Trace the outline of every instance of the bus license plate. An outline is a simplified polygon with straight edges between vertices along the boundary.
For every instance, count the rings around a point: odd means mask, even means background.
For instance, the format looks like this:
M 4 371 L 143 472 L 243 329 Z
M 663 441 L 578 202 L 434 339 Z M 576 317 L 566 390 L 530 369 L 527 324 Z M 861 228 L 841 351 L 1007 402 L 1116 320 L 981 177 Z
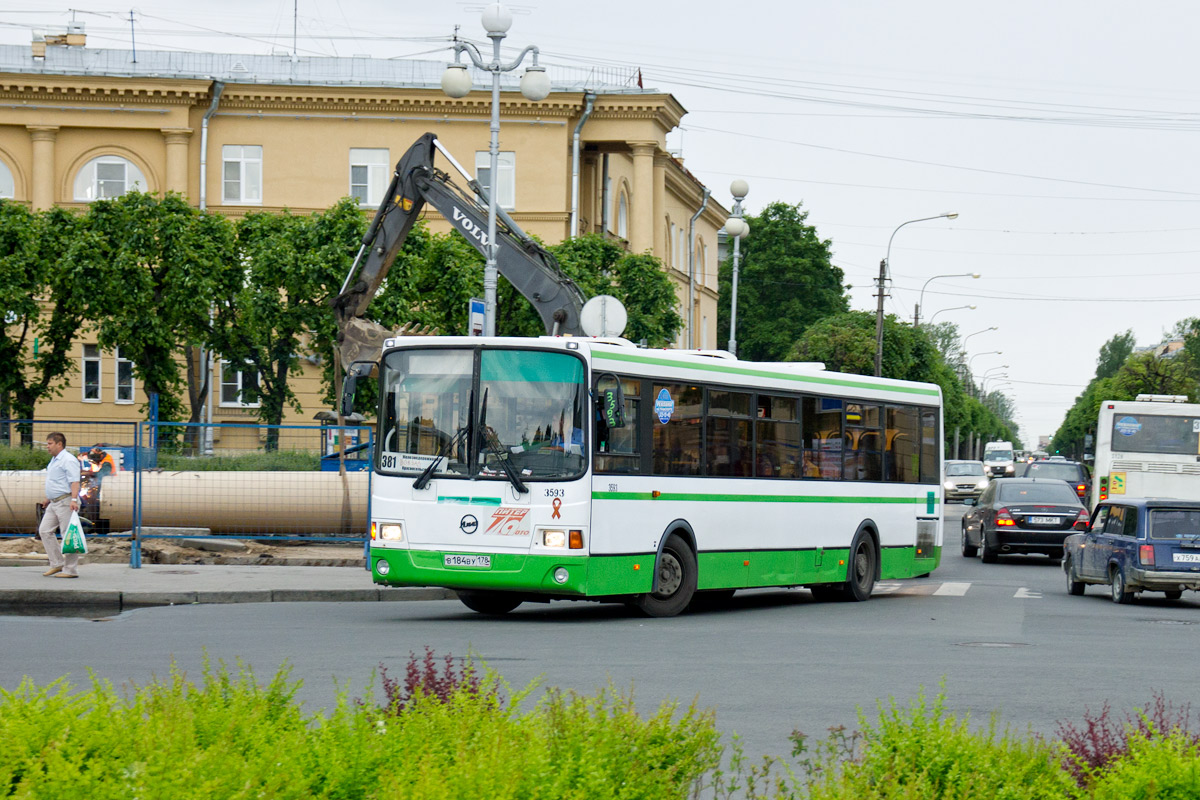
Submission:
M 491 565 L 490 555 L 468 555 L 446 554 L 444 557 L 444 565 L 448 567 L 462 567 L 490 569 Z
M 1057 525 L 1060 520 L 1056 517 L 1034 516 L 1029 518 L 1029 523 L 1035 525 Z
M 1200 563 L 1200 554 L 1184 553 L 1173 553 L 1173 561 L 1179 563 Z

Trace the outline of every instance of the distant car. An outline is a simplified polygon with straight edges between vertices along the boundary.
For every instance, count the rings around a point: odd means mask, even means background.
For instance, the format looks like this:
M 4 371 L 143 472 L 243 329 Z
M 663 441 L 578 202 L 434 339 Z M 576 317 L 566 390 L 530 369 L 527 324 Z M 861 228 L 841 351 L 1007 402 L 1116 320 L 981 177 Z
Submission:
M 981 461 L 959 460 L 949 460 L 944 462 L 944 481 L 943 485 L 944 495 L 947 502 L 969 498 L 978 498 L 986 488 L 989 482 L 984 465 Z
M 1113 601 L 1120 604 L 1130 603 L 1142 591 L 1163 592 L 1168 600 L 1178 600 L 1184 590 L 1200 591 L 1200 501 L 1157 499 L 1120 499 L 1100 503 L 1087 530 L 1067 536 L 1063 564 L 1069 595 L 1083 595 L 1087 584 L 1108 584 Z
M 1045 461 L 1036 461 L 1024 465 L 1019 477 L 1055 479 L 1063 480 L 1070 484 L 1085 507 L 1091 508 L 1091 480 L 1087 468 L 1079 462 L 1056 458 Z
M 1088 512 L 1071 487 L 1061 480 L 1029 478 L 1004 478 L 993 480 L 976 503 L 968 498 L 964 503 L 974 506 L 962 519 L 961 548 L 963 557 L 979 555 L 984 563 L 994 563 L 1000 554 L 1030 553 L 1047 555 L 1053 558 L 1062 557 L 1064 539 L 1071 533 L 1076 523 L 1088 521 Z

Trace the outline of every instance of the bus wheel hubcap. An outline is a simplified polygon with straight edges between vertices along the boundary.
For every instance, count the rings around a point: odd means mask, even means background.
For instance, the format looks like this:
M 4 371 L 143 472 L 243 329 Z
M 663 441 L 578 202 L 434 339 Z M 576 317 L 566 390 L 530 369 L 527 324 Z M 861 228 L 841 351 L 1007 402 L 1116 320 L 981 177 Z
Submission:
M 673 595 L 679 588 L 682 582 L 682 568 L 675 556 L 669 553 L 663 553 L 661 558 L 658 579 L 658 588 L 655 594 L 661 597 L 667 597 Z
M 856 580 L 860 586 L 865 585 L 868 579 L 869 571 L 869 556 L 864 547 L 860 547 L 856 554 L 854 563 Z

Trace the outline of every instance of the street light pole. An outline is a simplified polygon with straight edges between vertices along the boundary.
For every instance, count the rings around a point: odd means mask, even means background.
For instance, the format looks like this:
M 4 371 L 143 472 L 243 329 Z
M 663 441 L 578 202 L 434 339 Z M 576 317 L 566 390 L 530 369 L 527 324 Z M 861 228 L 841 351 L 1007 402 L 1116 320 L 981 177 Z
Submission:
M 511 63 L 505 64 L 500 59 L 501 43 L 512 23 L 512 15 L 501 3 L 493 3 L 483 10 L 481 22 L 493 44 L 492 60 L 486 63 L 477 48 L 469 42 L 454 41 L 455 62 L 448 65 L 441 82 L 442 88 L 447 95 L 457 98 L 466 96 L 472 88 L 472 80 L 465 65 L 460 61 L 462 53 L 466 52 L 475 68 L 492 73 L 492 86 L 489 155 L 488 208 L 487 254 L 484 275 L 484 297 L 485 303 L 484 336 L 495 336 L 497 284 L 497 262 L 498 246 L 496 242 L 500 104 L 500 75 L 518 68 L 527 54 L 532 54 L 532 62 L 521 78 L 520 91 L 527 99 L 536 102 L 546 98 L 550 92 L 550 82 L 544 68 L 538 65 L 538 47 L 528 45 Z
M 938 314 L 958 310 L 968 309 L 970 310 L 974 310 L 978 307 L 973 304 L 937 310 L 932 316 L 931 315 L 926 322 L 927 325 L 932 323 L 933 320 Z M 916 325 L 916 314 L 914 317 L 914 328 Z
M 957 218 L 957 212 L 948 212 L 934 216 L 910 220 L 902 223 L 894 229 L 889 239 L 885 258 L 880 264 L 880 269 L 877 286 L 876 345 L 874 368 L 875 377 L 881 377 L 883 333 L 884 303 L 886 284 L 890 267 L 890 249 L 896 233 L 902 228 L 910 224 L 942 218 L 951 219 Z
M 739 269 L 739 249 L 740 239 L 748 234 L 749 226 L 743 217 L 742 201 L 748 193 L 748 182 L 738 179 L 731 183 L 730 190 L 734 200 L 732 212 L 724 227 L 727 235 L 733 238 L 730 332 L 727 348 L 729 352 L 736 356 L 737 350 L 736 330 Z
M 975 272 L 971 273 L 936 275 L 925 281 L 919 295 L 919 300 L 915 308 L 914 315 L 914 328 L 919 327 L 920 312 L 923 307 L 923 298 L 924 292 L 929 283 L 940 278 L 965 277 L 970 277 L 976 279 L 981 278 L 980 273 Z

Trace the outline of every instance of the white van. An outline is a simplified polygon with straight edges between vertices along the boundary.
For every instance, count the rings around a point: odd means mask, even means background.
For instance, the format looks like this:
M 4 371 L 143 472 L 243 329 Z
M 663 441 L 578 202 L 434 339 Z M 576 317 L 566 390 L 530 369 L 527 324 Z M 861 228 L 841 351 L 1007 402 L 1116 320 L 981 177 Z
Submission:
M 989 442 L 985 444 L 983 462 L 988 473 L 991 477 L 1011 477 L 1015 475 L 1014 450 L 1012 442 Z

